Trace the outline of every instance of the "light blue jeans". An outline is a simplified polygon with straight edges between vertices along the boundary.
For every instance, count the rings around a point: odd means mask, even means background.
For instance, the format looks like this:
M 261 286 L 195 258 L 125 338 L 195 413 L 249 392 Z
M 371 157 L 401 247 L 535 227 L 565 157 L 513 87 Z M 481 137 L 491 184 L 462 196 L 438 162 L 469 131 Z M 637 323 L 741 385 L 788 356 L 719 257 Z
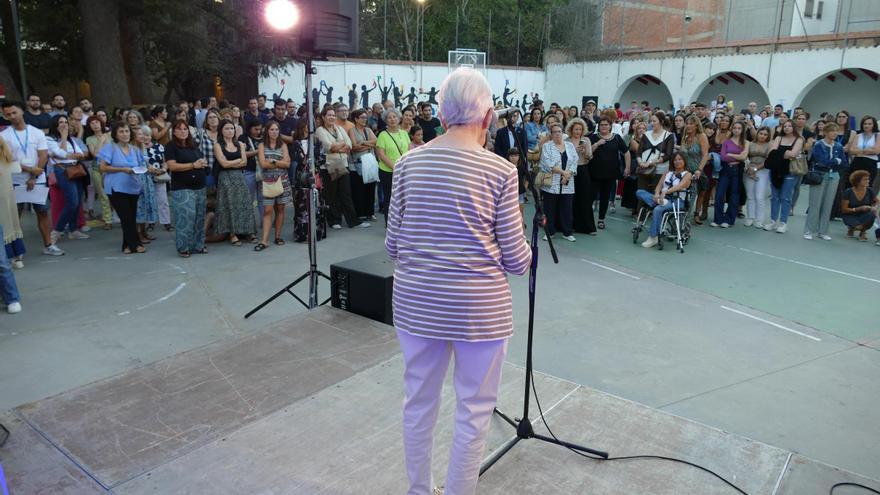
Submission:
M 636 194 L 638 198 L 648 205 L 648 207 L 653 208 L 652 225 L 649 232 L 652 237 L 658 237 L 662 226 L 662 219 L 665 212 L 672 211 L 674 202 L 675 202 L 680 210 L 683 206 L 683 201 L 679 198 L 669 201 L 664 205 L 659 205 L 654 201 L 652 193 L 645 190 L 638 190 Z
M 0 296 L 2 296 L 4 303 L 8 305 L 20 301 L 20 297 L 13 272 L 13 270 L 5 249 L 0 249 Z M 3 228 L 0 224 L 0 240 L 4 239 Z
M 794 189 L 799 181 L 799 176 L 788 175 L 784 180 L 782 187 L 777 188 L 771 183 L 771 220 L 777 222 L 786 223 L 791 210 L 791 202 Z

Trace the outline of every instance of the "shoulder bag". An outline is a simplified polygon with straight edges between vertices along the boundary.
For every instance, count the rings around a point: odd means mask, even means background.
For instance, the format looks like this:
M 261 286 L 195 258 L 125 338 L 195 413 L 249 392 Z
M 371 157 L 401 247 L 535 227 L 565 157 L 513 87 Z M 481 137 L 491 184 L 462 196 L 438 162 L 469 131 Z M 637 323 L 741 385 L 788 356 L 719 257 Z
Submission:
M 349 174 L 348 165 L 348 155 L 344 153 L 332 153 L 327 150 L 325 163 L 327 172 L 331 180 L 335 181 Z M 337 144 L 344 143 L 344 139 L 340 140 L 339 133 L 341 128 L 335 125 L 335 135 L 331 134 L 336 142 Z
M 808 174 L 810 167 L 808 166 L 806 153 L 802 151 L 796 158 L 790 160 L 789 173 L 792 175 L 804 176 Z
M 77 180 L 82 178 L 88 175 L 88 171 L 81 161 L 78 161 L 72 165 L 64 167 L 64 171 L 66 176 L 68 180 Z M 75 152 L 79 151 L 74 143 L 70 142 Z

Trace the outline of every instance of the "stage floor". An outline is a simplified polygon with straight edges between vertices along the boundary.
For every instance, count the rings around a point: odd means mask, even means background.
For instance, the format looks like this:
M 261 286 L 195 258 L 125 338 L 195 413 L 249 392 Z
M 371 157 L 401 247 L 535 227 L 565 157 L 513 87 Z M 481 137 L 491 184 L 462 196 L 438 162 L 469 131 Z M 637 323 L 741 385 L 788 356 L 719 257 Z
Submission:
M 0 454 L 12 494 L 276 494 L 397 494 L 405 492 L 400 416 L 402 367 L 393 328 L 330 308 L 323 308 L 288 318 L 247 336 L 232 338 L 173 356 L 134 370 L 22 406 L 0 418 L 13 432 Z M 536 373 L 536 386 L 550 426 L 561 439 L 610 451 L 615 456 L 650 454 L 678 457 L 709 467 L 751 494 L 825 495 L 834 482 L 855 481 L 880 490 L 880 483 L 773 447 L 546 374 Z M 480 494 L 633 494 L 733 494 L 724 483 L 697 469 L 656 459 L 603 463 L 583 459 L 562 448 L 533 441 L 521 442 L 480 480 Z M 451 437 L 454 392 L 447 386 L 435 441 L 435 478 L 441 485 Z M 499 408 L 515 417 L 521 411 L 523 370 L 509 363 L 505 365 Z M 498 418 L 493 421 L 486 456 L 510 438 L 513 431 Z M 858 494 L 859 490 L 843 488 L 835 494 Z M 510 355 L 510 362 L 519 362 L 522 356 Z M 547 431 L 536 421 L 536 432 Z

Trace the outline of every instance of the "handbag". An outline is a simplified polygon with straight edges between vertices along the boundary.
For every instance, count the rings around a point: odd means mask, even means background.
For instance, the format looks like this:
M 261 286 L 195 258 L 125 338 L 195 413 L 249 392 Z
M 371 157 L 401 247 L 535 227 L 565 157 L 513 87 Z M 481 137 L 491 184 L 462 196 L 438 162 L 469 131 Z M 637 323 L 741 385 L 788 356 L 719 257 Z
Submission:
M 281 177 L 271 180 L 264 179 L 262 182 L 262 196 L 265 198 L 274 198 L 282 195 L 284 191 L 283 184 Z
M 368 152 L 361 157 L 359 165 L 359 172 L 362 178 L 362 183 L 367 184 L 373 183 L 379 181 L 379 174 L 378 161 L 374 155 Z
M 326 161 L 325 163 L 327 172 L 331 180 L 335 181 L 349 174 L 347 155 L 344 153 L 328 153 L 326 156 Z
M 538 188 L 548 187 L 552 186 L 553 178 L 553 173 L 549 172 L 539 171 L 535 177 L 535 183 Z
M 809 174 L 809 166 L 808 168 L 806 153 L 802 152 L 795 158 L 790 160 L 789 173 L 793 175 L 803 176 Z
M 168 183 L 171 181 L 171 177 L 169 173 L 166 171 L 159 175 L 157 175 L 153 176 L 153 179 L 154 183 L 161 184 Z
M 84 165 L 80 162 L 76 162 L 75 164 L 64 168 L 65 174 L 68 180 L 76 180 L 84 177 L 88 175 L 88 173 Z
M 527 155 L 527 160 L 530 162 L 536 162 L 540 161 L 541 157 L 541 149 L 542 148 L 538 147 L 537 148 L 530 150 L 528 150 Z
M 803 177 L 802 181 L 803 183 L 811 186 L 815 185 L 819 185 L 824 181 L 825 172 L 812 167 Z

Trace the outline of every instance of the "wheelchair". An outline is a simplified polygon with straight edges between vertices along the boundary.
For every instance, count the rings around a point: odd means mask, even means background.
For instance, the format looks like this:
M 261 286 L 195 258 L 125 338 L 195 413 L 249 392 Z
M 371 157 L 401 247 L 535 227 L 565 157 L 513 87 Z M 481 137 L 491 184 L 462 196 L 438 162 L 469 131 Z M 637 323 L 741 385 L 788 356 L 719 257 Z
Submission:
M 693 184 L 684 191 L 685 195 L 683 207 L 679 208 L 674 201 L 672 210 L 664 212 L 658 237 L 658 250 L 664 250 L 664 242 L 675 242 L 675 248 L 684 254 L 684 248 L 688 243 L 691 237 L 691 222 L 692 218 L 691 205 L 691 199 L 694 194 L 695 187 Z M 649 230 L 653 217 L 653 208 L 642 206 L 639 211 L 631 231 L 634 245 L 638 243 L 641 232 Z M 672 200 L 669 196 L 667 199 Z

